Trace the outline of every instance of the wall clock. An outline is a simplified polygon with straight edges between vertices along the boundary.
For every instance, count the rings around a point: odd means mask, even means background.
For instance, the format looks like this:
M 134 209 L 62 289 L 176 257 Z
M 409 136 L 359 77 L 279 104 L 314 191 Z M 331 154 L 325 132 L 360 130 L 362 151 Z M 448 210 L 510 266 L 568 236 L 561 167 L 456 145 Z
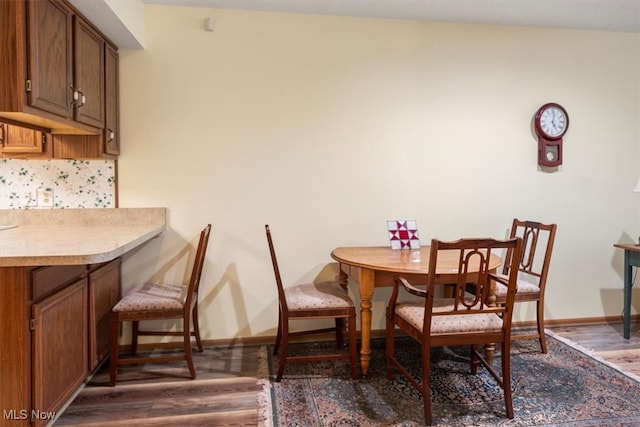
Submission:
M 538 164 L 542 166 L 551 167 L 562 165 L 562 151 L 563 137 L 567 132 L 569 124 L 569 117 L 567 111 L 560 104 L 554 103 L 548 103 L 541 106 L 537 111 L 534 118 L 535 130 L 538 137 Z

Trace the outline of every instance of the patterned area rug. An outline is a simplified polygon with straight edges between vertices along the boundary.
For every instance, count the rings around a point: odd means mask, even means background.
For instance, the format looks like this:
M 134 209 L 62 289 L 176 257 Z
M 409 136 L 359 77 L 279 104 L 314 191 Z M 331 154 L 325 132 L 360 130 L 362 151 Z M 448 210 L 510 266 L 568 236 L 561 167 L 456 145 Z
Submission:
M 506 418 L 501 389 L 483 368 L 474 376 L 469 373 L 468 352 L 465 348 L 437 348 L 432 350 L 432 393 L 434 426 L 640 426 L 640 381 L 552 336 L 547 336 L 548 354 L 541 354 L 536 341 L 519 341 L 512 344 L 512 381 L 515 419 Z M 384 339 L 373 339 L 372 354 L 368 377 L 350 381 L 348 361 L 341 361 L 287 364 L 282 382 L 273 382 L 277 364 L 277 357 L 270 357 L 270 391 L 272 408 L 262 408 L 270 413 L 264 416 L 266 424 L 277 426 L 411 426 L 424 425 L 422 399 L 419 393 L 397 372 L 392 380 L 387 380 L 384 373 Z M 416 375 L 420 370 L 420 350 L 410 338 L 398 339 L 398 352 Z M 291 352 L 304 353 L 318 349 L 325 344 L 296 344 Z M 499 366 L 499 353 L 494 360 L 494 366 Z

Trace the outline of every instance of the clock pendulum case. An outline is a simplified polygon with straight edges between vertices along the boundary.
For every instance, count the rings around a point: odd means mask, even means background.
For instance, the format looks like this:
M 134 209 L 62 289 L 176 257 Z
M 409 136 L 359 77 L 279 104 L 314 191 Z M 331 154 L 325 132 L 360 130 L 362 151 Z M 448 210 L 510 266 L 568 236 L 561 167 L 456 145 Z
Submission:
M 569 117 L 565 109 L 560 105 L 556 103 L 546 103 L 537 110 L 534 119 L 535 130 L 538 137 L 538 164 L 542 166 L 551 167 L 562 165 L 562 151 L 563 137 L 567 132 L 569 124 Z

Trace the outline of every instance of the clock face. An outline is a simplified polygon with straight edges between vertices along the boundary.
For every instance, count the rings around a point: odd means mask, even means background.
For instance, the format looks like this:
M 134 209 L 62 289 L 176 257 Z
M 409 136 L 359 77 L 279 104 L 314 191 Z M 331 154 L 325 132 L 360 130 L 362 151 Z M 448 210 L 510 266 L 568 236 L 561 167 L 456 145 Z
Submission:
M 564 110 L 560 106 L 551 105 L 541 110 L 539 118 L 539 126 L 541 131 L 550 138 L 560 138 L 565 132 L 568 125 L 568 118 Z

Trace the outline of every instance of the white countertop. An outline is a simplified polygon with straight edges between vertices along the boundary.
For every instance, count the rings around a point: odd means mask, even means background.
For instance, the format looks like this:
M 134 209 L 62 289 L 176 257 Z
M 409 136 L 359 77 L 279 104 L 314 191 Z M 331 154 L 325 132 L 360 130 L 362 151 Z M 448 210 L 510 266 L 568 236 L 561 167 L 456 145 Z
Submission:
M 93 264 L 112 260 L 162 233 L 166 226 L 166 208 L 130 208 L 128 209 L 84 209 L 14 212 L 6 210 L 0 211 L 0 225 L 17 225 L 17 227 L 0 230 L 0 267 Z

